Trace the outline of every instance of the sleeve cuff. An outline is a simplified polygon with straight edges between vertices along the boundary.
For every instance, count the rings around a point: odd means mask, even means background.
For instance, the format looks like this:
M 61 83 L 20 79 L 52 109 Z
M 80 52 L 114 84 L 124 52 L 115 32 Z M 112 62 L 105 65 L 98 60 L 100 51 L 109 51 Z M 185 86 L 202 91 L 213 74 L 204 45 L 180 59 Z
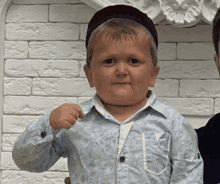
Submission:
M 54 129 L 50 124 L 50 113 L 48 113 L 48 118 L 47 122 L 48 130 L 49 128 L 53 136 L 53 138 L 59 133 L 61 129 Z
M 51 129 L 53 135 L 55 136 L 59 133 L 61 129 L 56 129 L 56 130 L 52 127 L 49 125 Z

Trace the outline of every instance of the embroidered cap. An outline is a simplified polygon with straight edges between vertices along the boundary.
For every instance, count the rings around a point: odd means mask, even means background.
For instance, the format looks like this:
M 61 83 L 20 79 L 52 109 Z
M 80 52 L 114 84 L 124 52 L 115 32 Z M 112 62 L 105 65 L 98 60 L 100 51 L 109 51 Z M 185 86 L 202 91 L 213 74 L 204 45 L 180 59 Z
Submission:
M 88 28 L 86 38 L 86 47 L 87 49 L 89 39 L 92 33 L 98 26 L 107 21 L 113 18 L 125 18 L 133 20 L 141 24 L 149 30 L 149 31 L 152 35 L 155 41 L 157 47 L 158 49 L 158 38 L 157 31 L 152 21 L 147 15 L 136 8 L 132 7 L 133 6 L 121 5 L 115 5 L 113 6 L 108 6 L 96 12 L 90 21 L 88 25 Z

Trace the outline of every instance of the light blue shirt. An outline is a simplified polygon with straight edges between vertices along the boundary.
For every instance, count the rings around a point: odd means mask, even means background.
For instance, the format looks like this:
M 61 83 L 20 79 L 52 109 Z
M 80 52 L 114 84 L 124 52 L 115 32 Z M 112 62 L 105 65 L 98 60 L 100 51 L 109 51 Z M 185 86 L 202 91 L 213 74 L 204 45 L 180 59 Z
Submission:
M 107 111 L 96 94 L 91 100 L 80 104 L 82 110 L 86 116 L 82 119 L 78 119 L 74 125 L 69 130 L 63 129 L 54 130 L 50 127 L 49 118 L 49 113 L 30 123 L 22 134 L 17 139 L 13 147 L 12 156 L 17 166 L 22 170 L 33 172 L 43 172 L 52 167 L 61 156 L 68 158 L 68 165 L 71 182 L 73 184 L 144 184 L 203 184 L 203 161 L 198 149 L 197 135 L 193 128 L 186 121 L 183 116 L 171 107 L 157 100 L 156 96 L 152 91 L 150 96 L 144 107 L 140 109 L 126 120 L 122 122 L 119 121 Z M 45 132 L 46 136 L 43 138 L 40 132 Z

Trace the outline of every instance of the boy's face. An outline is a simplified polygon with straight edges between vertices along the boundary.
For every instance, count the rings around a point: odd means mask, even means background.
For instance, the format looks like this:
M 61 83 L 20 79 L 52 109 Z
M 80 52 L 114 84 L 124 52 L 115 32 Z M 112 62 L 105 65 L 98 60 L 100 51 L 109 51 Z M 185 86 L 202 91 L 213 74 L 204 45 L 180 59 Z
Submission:
M 149 45 L 146 41 L 146 33 L 139 33 L 138 38 L 134 41 L 131 39 L 127 39 L 125 40 L 122 36 L 122 39 L 118 41 L 112 40 L 103 36 L 98 38 L 95 43 L 93 51 L 92 59 L 90 63 L 90 68 L 86 65 L 84 66 L 84 70 L 91 87 L 95 87 L 98 95 L 104 102 L 113 105 L 133 105 L 140 102 L 146 98 L 147 93 L 149 86 L 153 87 L 155 83 L 157 76 L 159 72 L 159 67 L 158 65 L 154 67 L 152 62 Z

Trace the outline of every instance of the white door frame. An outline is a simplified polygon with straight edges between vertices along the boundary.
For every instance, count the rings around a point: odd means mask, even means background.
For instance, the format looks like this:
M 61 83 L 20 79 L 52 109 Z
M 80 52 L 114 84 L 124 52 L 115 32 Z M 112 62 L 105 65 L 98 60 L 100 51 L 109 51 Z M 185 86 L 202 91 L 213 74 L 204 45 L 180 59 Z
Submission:
M 13 0 L 0 0 L 0 166 L 1 164 L 1 160 L 2 140 L 2 136 L 3 118 L 3 112 L 4 98 L 3 100 L 4 92 L 4 60 L 5 42 L 5 20 L 7 12 L 8 9 Z M 0 171 L 0 184 L 1 184 L 2 175 L 2 171 Z

